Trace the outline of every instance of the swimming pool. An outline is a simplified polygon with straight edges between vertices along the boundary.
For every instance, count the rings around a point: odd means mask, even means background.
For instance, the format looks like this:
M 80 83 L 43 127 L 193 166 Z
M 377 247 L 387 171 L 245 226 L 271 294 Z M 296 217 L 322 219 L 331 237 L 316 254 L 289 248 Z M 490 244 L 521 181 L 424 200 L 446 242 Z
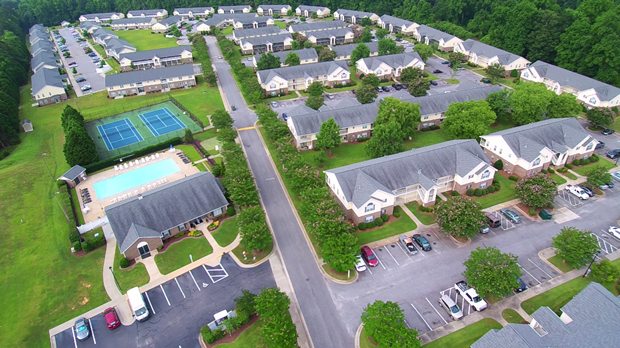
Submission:
M 147 166 L 127 172 L 109 179 L 98 182 L 93 185 L 97 196 L 100 199 L 112 196 L 116 194 L 157 180 L 166 176 L 180 171 L 180 169 L 171 158 L 151 164 Z

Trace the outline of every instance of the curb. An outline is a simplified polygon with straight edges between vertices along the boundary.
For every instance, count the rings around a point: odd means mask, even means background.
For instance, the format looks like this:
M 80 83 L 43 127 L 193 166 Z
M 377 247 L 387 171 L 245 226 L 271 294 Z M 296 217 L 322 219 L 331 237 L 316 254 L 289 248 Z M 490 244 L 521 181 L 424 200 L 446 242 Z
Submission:
M 365 324 L 361 323 L 356 332 L 354 340 L 355 344 L 355 348 L 360 348 L 360 345 L 361 333 L 364 327 L 364 325 Z
M 461 242 L 459 241 L 451 235 L 449 234 L 446 235 L 456 244 L 457 248 L 461 248 L 466 246 L 472 243 L 472 239 L 470 238 L 465 242 Z
M 551 247 L 549 247 L 538 252 L 538 255 L 540 259 L 557 272 L 561 275 L 565 273 L 562 271 L 554 265 L 549 261 L 548 262 L 548 258 L 545 257 L 542 255 L 548 252 L 552 252 L 552 250 L 555 254 L 555 248 Z

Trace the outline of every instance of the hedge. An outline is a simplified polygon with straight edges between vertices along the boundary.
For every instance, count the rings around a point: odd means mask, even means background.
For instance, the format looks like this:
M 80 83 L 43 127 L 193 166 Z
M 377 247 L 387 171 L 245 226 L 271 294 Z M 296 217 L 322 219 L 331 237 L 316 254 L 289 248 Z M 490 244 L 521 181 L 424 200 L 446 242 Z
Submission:
M 106 242 L 104 234 L 100 234 L 98 237 L 94 237 L 93 239 L 82 242 L 82 250 L 83 250 L 87 253 L 100 247 L 106 244 Z
M 510 175 L 508 179 L 512 181 L 516 181 L 514 182 L 518 181 L 518 177 Z
M 375 226 L 379 227 L 383 225 L 383 220 L 381 219 L 376 219 L 375 222 Z
M 469 189 L 466 191 L 466 195 L 469 196 L 473 196 L 474 194 L 474 189 Z
M 451 191 L 451 196 L 456 197 L 461 196 L 459 192 L 455 191 Z
M 399 218 L 400 216 L 400 212 L 395 211 L 393 214 L 393 215 L 395 218 Z
M 549 168 L 548 171 L 550 174 L 554 174 L 555 172 L 555 170 L 551 168 Z
M 133 153 L 129 154 L 120 155 L 116 157 L 101 161 L 97 162 L 84 166 L 86 173 L 90 173 L 98 171 L 102 169 L 110 167 L 115 165 L 121 158 L 134 157 L 142 156 L 160 150 L 171 147 L 170 145 L 174 146 L 182 143 L 181 137 L 177 137 L 170 140 L 154 145 L 143 148 Z
M 363 223 L 359 223 L 358 226 L 359 230 L 365 230 L 367 227 L 367 223 L 361 222 Z

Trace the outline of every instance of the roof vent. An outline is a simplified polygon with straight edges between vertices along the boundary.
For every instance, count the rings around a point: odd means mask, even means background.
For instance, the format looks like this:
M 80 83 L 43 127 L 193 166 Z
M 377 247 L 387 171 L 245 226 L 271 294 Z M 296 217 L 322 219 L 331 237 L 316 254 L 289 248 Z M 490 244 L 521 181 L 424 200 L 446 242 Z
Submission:
M 140 193 L 138 196 L 138 200 L 142 200 L 143 198 L 143 197 Z
M 418 169 L 418 174 L 421 174 L 422 170 L 420 169 Z

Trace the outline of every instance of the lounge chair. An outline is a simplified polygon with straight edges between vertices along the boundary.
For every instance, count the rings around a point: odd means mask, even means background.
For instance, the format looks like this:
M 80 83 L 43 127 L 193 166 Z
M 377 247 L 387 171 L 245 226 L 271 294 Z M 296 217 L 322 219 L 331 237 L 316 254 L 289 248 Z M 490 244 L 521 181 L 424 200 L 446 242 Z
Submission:
M 115 171 L 118 171 L 119 170 L 117 165 L 114 166 Z
M 125 169 L 129 168 L 128 164 L 126 163 L 125 162 L 124 167 Z
M 139 193 L 139 191 L 138 190 L 134 190 L 134 195 L 138 195 Z
M 155 160 L 155 156 L 153 155 L 151 155 L 151 160 Z
M 143 163 L 145 163 L 145 161 L 146 163 L 145 158 L 142 158 L 140 162 Z
M 157 153 L 155 154 L 156 158 L 159 158 L 160 157 L 159 153 Z
M 146 161 L 149 162 L 150 161 L 150 157 L 146 157 Z
M 152 187 L 152 185 L 147 185 L 147 189 L 150 190 Z
M 129 164 L 130 167 L 133 167 L 134 164 L 133 161 L 130 161 Z
M 142 187 L 141 190 L 141 192 L 145 192 L 146 188 L 145 190 L 145 187 Z

